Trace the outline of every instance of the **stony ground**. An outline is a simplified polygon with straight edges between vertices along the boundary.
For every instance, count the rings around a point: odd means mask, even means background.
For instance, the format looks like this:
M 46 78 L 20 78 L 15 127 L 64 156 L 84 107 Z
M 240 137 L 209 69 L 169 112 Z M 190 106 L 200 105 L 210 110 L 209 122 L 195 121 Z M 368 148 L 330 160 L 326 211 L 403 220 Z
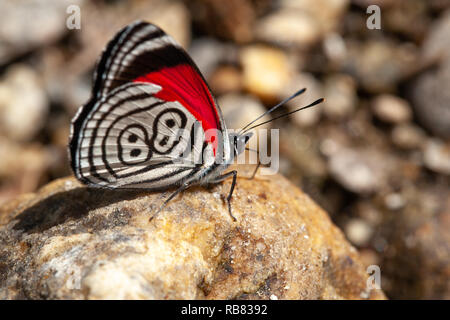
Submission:
M 237 221 L 232 220 L 223 199 L 230 187 L 230 181 L 210 189 L 193 188 L 175 199 L 156 217 L 149 221 L 163 200 L 159 193 L 94 190 L 82 186 L 73 178 L 60 179 L 42 188 L 37 194 L 23 196 L 0 210 L 0 299 L 290 299 L 384 299 L 383 291 L 367 287 L 368 276 L 357 252 L 331 222 L 326 213 L 307 196 L 281 176 L 276 175 L 269 178 L 257 176 L 251 180 L 240 177 L 234 196 L 232 209 Z

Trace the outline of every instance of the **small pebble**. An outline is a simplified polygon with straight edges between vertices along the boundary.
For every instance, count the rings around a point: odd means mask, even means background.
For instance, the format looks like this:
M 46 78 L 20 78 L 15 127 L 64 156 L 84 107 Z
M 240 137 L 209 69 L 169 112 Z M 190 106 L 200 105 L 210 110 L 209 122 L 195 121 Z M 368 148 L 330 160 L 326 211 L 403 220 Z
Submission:
M 320 144 L 319 148 L 322 154 L 328 157 L 329 157 L 338 151 L 340 146 L 339 145 L 339 144 L 335 142 L 332 138 L 325 138 Z
M 407 124 L 402 124 L 395 126 L 391 133 L 391 138 L 393 143 L 397 146 L 403 149 L 417 149 L 423 146 L 425 142 L 426 136 L 425 132 L 421 128 L 417 126 L 412 124 L 406 123 Z
M 421 125 L 435 135 L 445 139 L 450 139 L 450 93 L 448 87 L 450 80 L 450 58 L 439 63 L 439 68 L 435 68 L 422 73 L 409 87 L 409 98 L 411 99 L 417 119 Z
M 403 208 L 405 204 L 405 201 L 401 194 L 396 193 L 392 193 L 388 195 L 387 195 L 384 200 L 385 200 L 385 204 L 388 209 L 393 210 L 397 210 Z
M 411 120 L 412 116 L 412 112 L 409 103 L 405 100 L 395 96 L 386 94 L 384 94 L 376 97 L 372 103 L 372 108 L 375 115 L 381 120 L 390 123 L 395 123 L 395 124 L 407 122 Z
M 326 100 L 323 104 L 323 113 L 332 119 L 342 119 L 352 114 L 356 107 L 357 100 L 356 91 L 356 84 L 354 80 L 351 76 L 340 74 L 328 77 L 325 82 L 324 93 Z
M 337 33 L 333 32 L 327 35 L 324 39 L 322 44 L 324 52 L 328 59 L 332 62 L 338 65 L 344 61 L 347 54 L 347 50 L 345 42 L 342 36 Z
M 349 5 L 350 0 L 320 0 L 322 1 L 314 0 L 304 0 L 300 1 L 296 0 L 280 0 L 280 6 L 291 11 L 300 10 L 306 13 L 315 19 L 320 30 L 320 36 L 336 30 L 341 25 L 344 18 L 343 17 Z
M 307 47 L 318 41 L 320 36 L 320 26 L 317 25 L 317 21 L 309 14 L 302 10 L 288 9 L 280 9 L 263 18 L 257 23 L 255 28 L 257 37 L 262 40 L 276 43 L 284 45 L 295 45 L 301 48 Z
M 353 150 L 343 149 L 331 156 L 329 163 L 329 169 L 333 177 L 342 185 L 347 189 L 356 193 L 362 193 L 360 194 L 370 193 L 378 189 L 380 184 L 380 173 L 367 156 Z
M 349 240 L 353 243 L 358 246 L 362 246 L 367 245 L 373 233 L 373 229 L 365 220 L 361 219 L 351 219 L 347 224 L 345 228 L 345 232 Z
M 260 98 L 272 102 L 277 101 L 279 97 L 283 93 L 285 88 L 289 83 L 291 79 L 292 66 L 289 61 L 287 54 L 283 51 L 279 49 L 262 45 L 253 45 L 245 47 L 241 51 L 240 58 L 243 69 L 243 84 L 246 89 Z
M 209 83 L 213 92 L 217 95 L 233 92 L 237 92 L 241 90 L 242 86 L 242 76 L 240 71 L 236 67 L 230 66 L 221 66 L 216 69 L 209 80 Z
M 450 145 L 448 142 L 447 144 L 440 140 L 436 139 L 430 139 L 425 146 L 424 155 L 423 154 L 425 166 L 429 169 L 438 173 L 447 174 L 445 175 L 450 175 Z
M 12 65 L 8 70 L 2 81 L 0 81 L 0 132 L 14 140 L 19 141 L 29 141 L 41 130 L 44 125 L 49 109 L 49 103 L 38 74 L 32 69 L 25 65 Z

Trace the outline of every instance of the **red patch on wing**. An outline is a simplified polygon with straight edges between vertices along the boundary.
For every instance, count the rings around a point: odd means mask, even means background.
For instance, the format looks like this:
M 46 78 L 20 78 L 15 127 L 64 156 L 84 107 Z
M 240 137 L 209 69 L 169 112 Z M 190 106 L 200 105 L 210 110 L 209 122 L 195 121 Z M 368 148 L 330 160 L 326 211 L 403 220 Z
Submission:
M 147 82 L 160 85 L 163 89 L 154 96 L 166 101 L 177 101 L 183 105 L 194 117 L 200 121 L 205 132 L 210 129 L 220 129 L 220 123 L 218 113 L 216 109 L 214 101 L 210 93 L 208 88 L 203 79 L 196 70 L 187 64 L 181 64 L 176 66 L 163 68 L 155 72 L 149 73 L 134 80 L 136 82 Z M 213 144 L 214 155 L 216 153 L 217 145 L 217 139 L 207 139 L 208 142 Z

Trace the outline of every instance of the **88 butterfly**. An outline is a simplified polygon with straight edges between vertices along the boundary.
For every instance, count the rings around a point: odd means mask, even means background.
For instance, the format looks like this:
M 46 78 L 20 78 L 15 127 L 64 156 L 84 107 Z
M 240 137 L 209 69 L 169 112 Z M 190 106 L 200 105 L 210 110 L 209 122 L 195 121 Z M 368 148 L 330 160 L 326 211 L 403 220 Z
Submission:
M 218 183 L 228 178 L 233 178 L 227 198 L 228 210 L 232 220 L 231 199 L 236 182 L 237 170 L 223 173 L 232 163 L 236 156 L 243 153 L 252 134 L 251 130 L 264 123 L 254 124 L 259 119 L 306 90 L 301 90 L 255 119 L 236 133 L 229 132 L 218 104 L 199 69 L 183 48 L 171 37 L 158 27 L 150 23 L 137 21 L 121 29 L 105 48 L 97 63 L 90 100 L 80 108 L 72 121 L 68 148 L 71 167 L 77 179 L 90 187 L 117 189 L 174 190 L 155 215 L 175 196 L 193 185 Z M 282 116 L 311 107 L 324 100 L 320 99 L 304 107 L 293 111 Z

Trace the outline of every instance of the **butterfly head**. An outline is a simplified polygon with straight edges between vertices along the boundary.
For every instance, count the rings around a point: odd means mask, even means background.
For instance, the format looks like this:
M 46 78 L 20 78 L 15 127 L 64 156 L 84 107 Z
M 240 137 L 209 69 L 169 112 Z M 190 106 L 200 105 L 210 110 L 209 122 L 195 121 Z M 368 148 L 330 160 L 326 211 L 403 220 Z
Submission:
M 249 133 L 239 134 L 234 133 L 230 134 L 230 143 L 231 143 L 236 155 L 243 153 L 245 149 L 248 142 L 253 135 L 253 132 L 247 132 Z

